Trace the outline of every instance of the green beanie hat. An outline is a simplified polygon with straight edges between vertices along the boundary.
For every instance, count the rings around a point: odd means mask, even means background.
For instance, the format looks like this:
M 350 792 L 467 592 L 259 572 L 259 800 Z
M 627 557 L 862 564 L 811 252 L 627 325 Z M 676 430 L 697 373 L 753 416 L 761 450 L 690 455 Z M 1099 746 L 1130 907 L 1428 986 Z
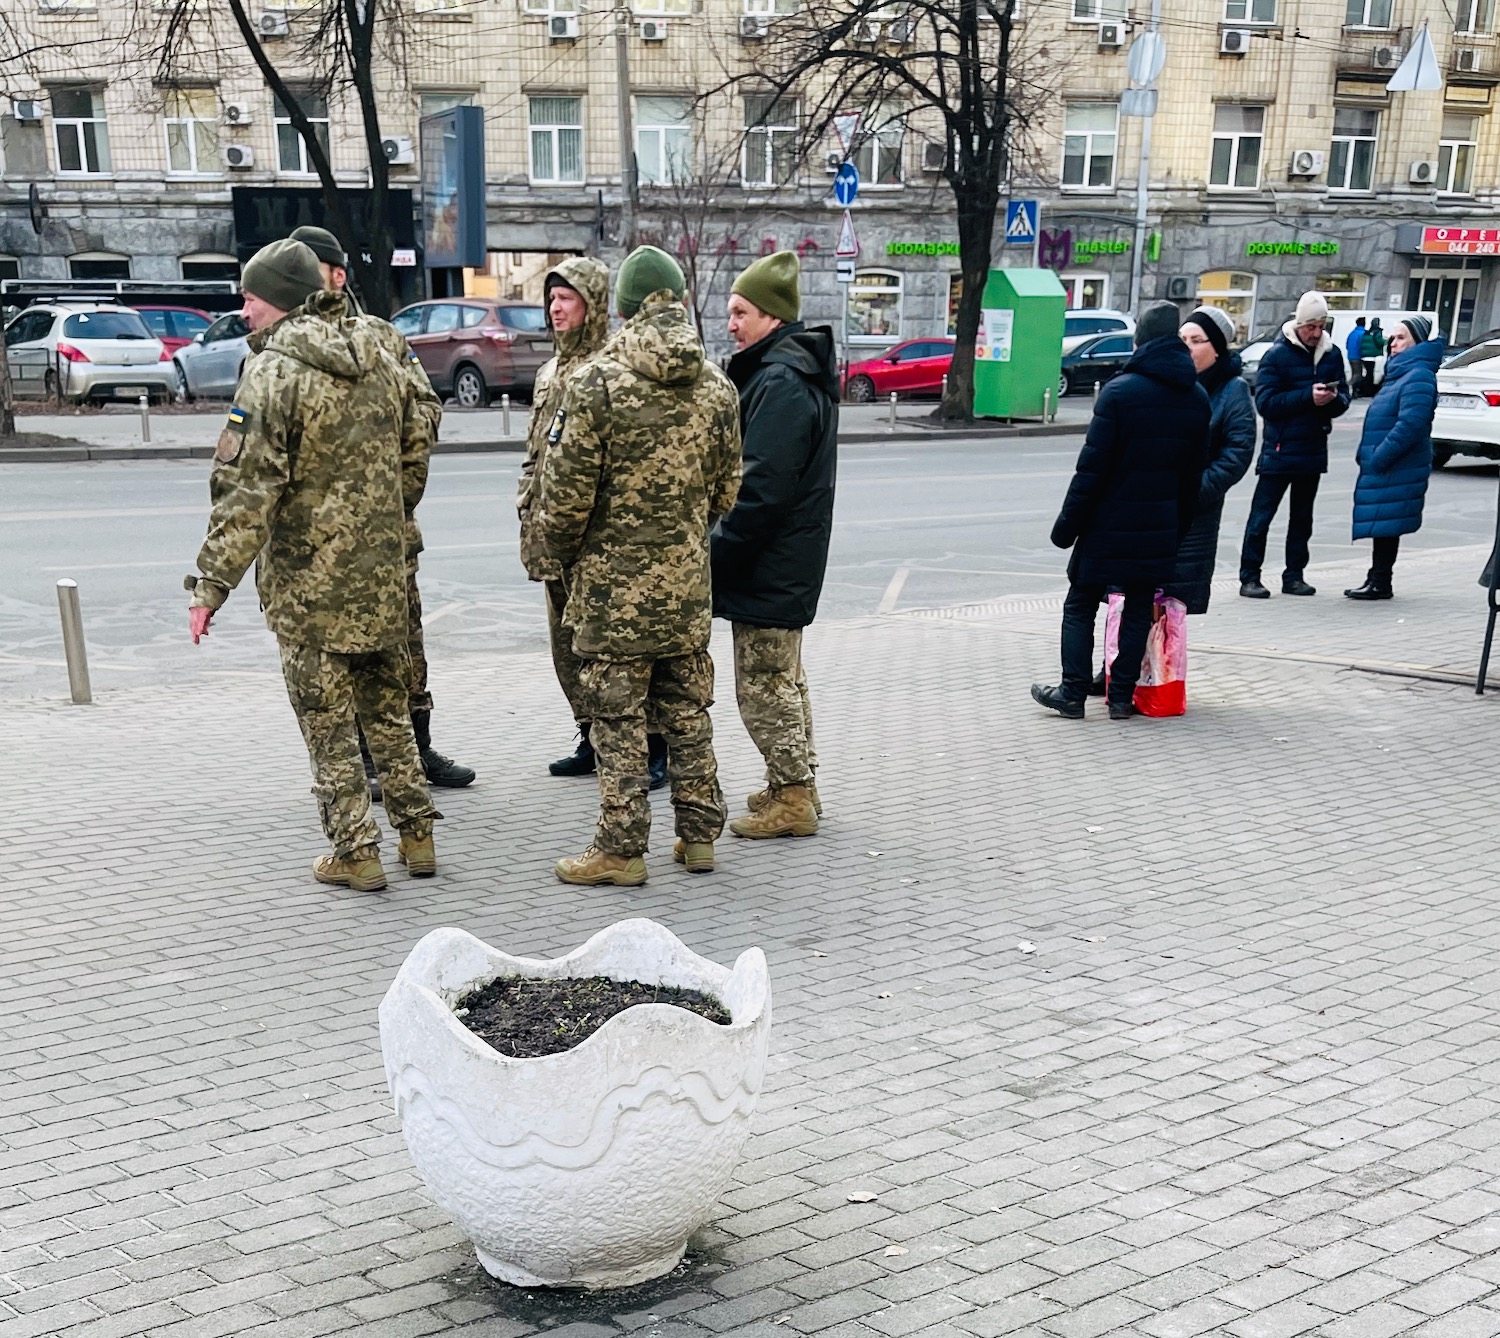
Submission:
M 647 296 L 661 289 L 670 289 L 675 299 L 681 300 L 685 292 L 686 284 L 682 270 L 672 257 L 657 247 L 647 245 L 639 247 L 630 254 L 621 265 L 616 282 L 616 304 L 619 314 L 627 319 L 634 316 Z
M 288 238 L 265 245 L 244 267 L 241 278 L 241 288 L 284 312 L 290 312 L 303 304 L 308 298 L 322 290 L 323 284 L 316 256 L 305 243 Z
M 320 227 L 310 226 L 302 226 L 295 229 L 290 235 L 291 240 L 302 242 L 309 247 L 320 262 L 347 269 L 347 255 L 337 238 L 331 231 Z
M 800 264 L 796 254 L 789 251 L 780 251 L 756 260 L 737 277 L 731 291 L 743 297 L 768 315 L 786 322 L 798 321 L 800 313 Z

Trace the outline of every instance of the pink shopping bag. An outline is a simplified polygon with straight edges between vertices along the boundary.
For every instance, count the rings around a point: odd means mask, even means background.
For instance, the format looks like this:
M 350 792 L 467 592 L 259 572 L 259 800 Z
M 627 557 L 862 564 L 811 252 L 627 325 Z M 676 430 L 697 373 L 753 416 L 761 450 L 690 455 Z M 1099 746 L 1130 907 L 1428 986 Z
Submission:
M 1157 592 L 1152 621 L 1140 675 L 1133 696 L 1134 707 L 1142 715 L 1160 717 L 1183 715 L 1186 710 L 1187 641 L 1185 603 Z M 1109 595 L 1105 639 L 1105 669 L 1113 664 L 1118 648 L 1119 626 L 1124 600 L 1123 593 Z

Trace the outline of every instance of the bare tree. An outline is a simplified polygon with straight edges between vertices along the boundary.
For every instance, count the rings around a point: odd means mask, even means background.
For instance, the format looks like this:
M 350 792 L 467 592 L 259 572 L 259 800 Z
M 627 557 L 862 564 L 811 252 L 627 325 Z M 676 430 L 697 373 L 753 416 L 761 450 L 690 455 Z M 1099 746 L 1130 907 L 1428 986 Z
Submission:
M 915 130 L 933 127 L 932 142 L 944 145 L 942 176 L 951 190 L 956 208 L 963 290 L 957 309 L 955 352 L 940 413 L 945 419 L 972 420 L 975 346 L 1001 194 L 1012 172 L 1023 161 L 1049 90 L 1044 61 L 1023 59 L 1013 0 L 806 0 L 796 14 L 776 17 L 750 70 L 733 75 L 724 83 L 801 99 L 800 163 L 816 152 L 843 116 L 876 128 L 899 108 L 898 119 Z

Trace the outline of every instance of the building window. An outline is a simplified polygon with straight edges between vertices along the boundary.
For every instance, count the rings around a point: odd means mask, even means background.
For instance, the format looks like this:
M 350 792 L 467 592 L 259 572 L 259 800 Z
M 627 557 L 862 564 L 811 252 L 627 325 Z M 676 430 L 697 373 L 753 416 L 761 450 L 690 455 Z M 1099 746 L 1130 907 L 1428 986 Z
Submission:
M 8 256 L 0 256 L 0 281 L 20 278 L 19 264 L 16 258 Z
M 1347 310 L 1361 310 L 1366 309 L 1369 275 L 1357 272 L 1322 272 L 1316 276 L 1314 287 L 1324 297 L 1330 311 Z
M 1109 276 L 1100 274 L 1064 274 L 1059 277 L 1065 290 L 1067 310 L 1108 308 Z
M 1254 190 L 1258 185 L 1265 111 L 1263 106 L 1222 104 L 1215 107 L 1210 182 L 1213 186 Z
M 69 274 L 71 279 L 88 280 L 118 280 L 130 278 L 130 262 L 128 257 L 116 254 L 101 252 L 85 252 L 69 258 Z
M 419 98 L 419 113 L 421 117 L 433 115 L 461 106 L 472 105 L 473 93 L 461 93 L 439 92 L 437 93 L 422 93 Z
M 218 113 L 217 96 L 212 89 L 186 89 L 169 91 L 166 104 L 165 131 L 169 173 L 197 175 L 218 172 Z
M 682 97 L 636 96 L 636 154 L 639 183 L 647 185 L 663 185 L 687 180 L 692 172 L 691 100 Z
M 1457 32 L 1471 34 L 1489 33 L 1493 30 L 1495 0 L 1457 0 L 1457 13 L 1455 28 Z
M 1387 29 L 1391 26 L 1392 12 L 1392 0 L 1347 0 L 1345 26 L 1366 28 Z
M 691 13 L 693 0 L 633 0 L 632 7 L 636 14 L 645 15 L 687 15 Z
M 1272 24 L 1276 23 L 1276 0 L 1225 0 L 1225 21 L 1237 23 Z
M 578 0 L 524 0 L 524 8 L 527 13 L 544 15 L 561 14 L 574 14 L 578 12 Z
M 902 152 L 905 124 L 896 115 L 882 109 L 876 111 L 856 133 L 850 157 L 859 173 L 862 184 L 874 186 L 900 185 L 903 179 Z
M 846 316 L 846 341 L 852 344 L 891 343 L 901 339 L 902 277 L 896 273 L 870 270 L 857 272 L 853 283 L 849 286 Z
M 800 0 L 743 0 L 745 13 L 769 16 L 797 14 L 800 9 Z
M 1371 109 L 1336 107 L 1334 111 L 1333 134 L 1329 159 L 1328 184 L 1331 190 L 1368 191 L 1372 188 L 1380 112 Z
M 1113 188 L 1119 112 L 1118 103 L 1070 103 L 1066 107 L 1062 185 Z
M 88 89 L 57 89 L 51 95 L 54 144 L 58 174 L 97 175 L 110 173 L 111 168 L 108 136 L 102 92 Z
M 240 274 L 240 263 L 231 256 L 207 253 L 181 257 L 180 262 L 181 277 L 185 280 L 223 280 L 238 281 Z
M 1444 114 L 1438 151 L 1437 191 L 1441 193 L 1458 194 L 1471 194 L 1474 162 L 1477 153 L 1477 136 L 1478 118 L 1472 116 Z
M 314 172 L 307 153 L 307 146 L 291 121 L 288 108 L 277 96 L 274 100 L 274 121 L 277 145 L 279 171 L 286 174 L 309 175 Z M 295 94 L 298 106 L 309 121 L 325 157 L 329 151 L 329 125 L 327 101 L 320 93 L 309 90 Z
M 1234 321 L 1236 334 L 1235 343 L 1242 346 L 1250 342 L 1254 319 L 1256 276 L 1252 273 L 1229 271 L 1216 271 L 1199 275 L 1197 301 L 1199 305 L 1212 305 L 1225 311 Z
M 529 101 L 531 181 L 541 183 L 580 183 L 584 181 L 582 106 L 582 97 L 532 96 Z
M 747 187 L 772 187 L 789 183 L 795 172 L 800 115 L 798 99 L 763 95 L 751 95 L 744 98 L 745 126 L 742 169 L 742 184 Z
M 1074 21 L 1091 22 L 1123 20 L 1128 15 L 1128 0 L 1072 0 L 1072 17 Z

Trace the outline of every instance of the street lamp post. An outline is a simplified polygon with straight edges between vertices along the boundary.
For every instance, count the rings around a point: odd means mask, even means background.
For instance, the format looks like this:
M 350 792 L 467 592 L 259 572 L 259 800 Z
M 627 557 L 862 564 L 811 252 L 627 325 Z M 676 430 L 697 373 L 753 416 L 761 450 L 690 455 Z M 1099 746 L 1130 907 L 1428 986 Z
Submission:
M 1132 44 L 1128 59 L 1128 69 L 1132 87 L 1122 99 L 1122 114 L 1139 117 L 1142 122 L 1137 178 L 1135 231 L 1132 251 L 1130 300 L 1132 310 L 1139 311 L 1142 295 L 1144 255 L 1148 224 L 1150 164 L 1152 129 L 1157 100 L 1156 80 L 1165 62 L 1165 44 L 1160 32 L 1161 0 L 1152 0 L 1151 16 L 1147 30 L 1139 35 Z

